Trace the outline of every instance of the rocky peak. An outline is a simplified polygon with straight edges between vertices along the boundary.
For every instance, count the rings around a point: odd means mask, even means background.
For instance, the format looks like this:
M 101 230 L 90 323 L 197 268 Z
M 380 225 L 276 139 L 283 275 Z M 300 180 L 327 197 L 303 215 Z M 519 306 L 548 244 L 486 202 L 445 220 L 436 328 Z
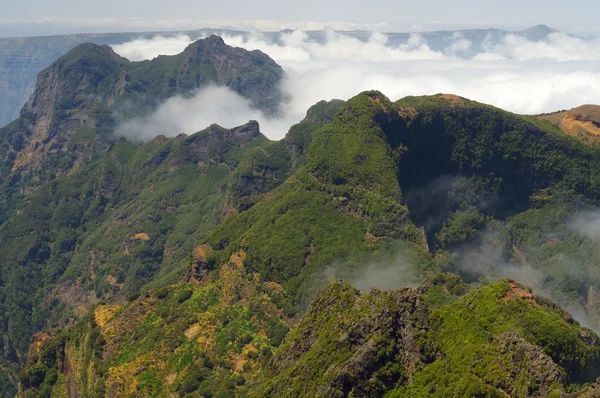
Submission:
M 224 55 L 229 47 L 225 44 L 224 40 L 220 36 L 212 35 L 206 38 L 198 40 L 192 43 L 186 47 L 183 53 L 186 56 L 190 56 L 194 54 L 199 54 L 203 52 L 211 52 L 215 54 Z
M 113 140 L 112 133 L 119 122 L 131 115 L 150 113 L 163 101 L 174 95 L 189 95 L 203 86 L 210 84 L 228 87 L 251 101 L 255 107 L 267 113 L 275 113 L 281 99 L 279 84 L 284 70 L 265 54 L 227 46 L 221 38 L 213 35 L 190 45 L 181 55 L 159 57 L 151 61 L 131 62 L 115 53 L 111 47 L 87 43 L 77 46 L 40 73 L 33 95 L 23 108 L 19 119 L 0 131 L 0 161 L 10 157 L 11 172 L 21 178 L 31 172 L 34 181 L 43 180 L 43 172 L 56 176 L 65 174 L 85 163 L 97 153 L 106 150 Z M 249 127 L 231 132 L 234 142 L 255 138 L 258 133 L 257 123 Z
M 180 146 L 174 157 L 170 160 L 169 164 L 171 168 L 191 163 L 226 163 L 229 152 L 232 148 L 239 147 L 243 147 L 255 140 L 267 140 L 259 131 L 259 124 L 255 121 L 250 121 L 246 124 L 232 129 L 227 129 L 215 124 L 211 125 L 207 129 L 187 137 L 181 141 Z

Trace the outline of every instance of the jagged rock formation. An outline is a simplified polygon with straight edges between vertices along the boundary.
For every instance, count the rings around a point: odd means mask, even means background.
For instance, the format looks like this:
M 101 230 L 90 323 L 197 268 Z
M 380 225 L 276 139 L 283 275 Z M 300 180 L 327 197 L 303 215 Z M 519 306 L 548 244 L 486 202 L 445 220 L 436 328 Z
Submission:
M 439 281 L 419 289 L 405 289 L 398 291 L 373 291 L 363 295 L 345 283 L 334 283 L 318 294 L 300 324 L 291 331 L 275 357 L 259 395 L 270 396 L 318 396 L 323 397 L 346 396 L 377 397 L 388 393 L 392 396 L 472 396 L 480 394 L 487 396 L 538 397 L 563 394 L 569 378 L 578 379 L 586 369 L 569 367 L 571 363 L 563 356 L 568 347 L 580 346 L 587 359 L 582 359 L 592 381 L 598 374 L 599 347 L 597 340 L 587 341 L 579 336 L 590 332 L 571 322 L 564 321 L 562 311 L 517 296 L 506 302 L 502 297 L 513 289 L 525 290 L 523 286 L 507 280 L 475 291 L 455 302 L 432 310 L 429 304 L 434 288 L 444 290 L 457 282 L 454 278 Z M 528 326 L 540 321 L 543 328 L 559 328 L 569 337 L 556 334 L 548 340 L 539 338 Z M 463 306 L 471 312 L 463 321 L 453 317 L 461 315 Z M 510 313 L 515 314 L 510 318 L 504 317 Z
M 375 290 L 363 295 L 356 289 L 345 283 L 339 282 L 330 285 L 316 296 L 300 324 L 290 333 L 274 359 L 271 372 L 274 377 L 261 392 L 266 396 L 380 396 L 397 384 L 407 381 L 416 370 L 421 357 L 418 342 L 420 334 L 428 328 L 429 311 L 416 290 L 408 289 L 392 292 Z

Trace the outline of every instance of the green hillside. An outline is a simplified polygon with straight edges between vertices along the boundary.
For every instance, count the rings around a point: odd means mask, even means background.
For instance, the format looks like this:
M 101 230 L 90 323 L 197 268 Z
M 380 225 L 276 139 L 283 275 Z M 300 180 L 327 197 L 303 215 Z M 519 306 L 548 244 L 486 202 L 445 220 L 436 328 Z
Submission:
M 452 95 L 409 97 L 393 102 L 377 91 L 365 91 L 346 101 L 318 102 L 281 142 L 268 141 L 255 121 L 229 130 L 213 125 L 195 134 L 135 143 L 111 135 L 118 121 L 151 109 L 173 94 L 189 95 L 208 82 L 229 86 L 267 112 L 279 102 L 277 85 L 283 71 L 264 54 L 229 48 L 216 36 L 193 44 L 180 55 L 131 64 L 105 47 L 81 45 L 41 74 L 36 91 L 18 120 L 0 131 L 2 166 L 0 244 L 0 315 L 2 390 L 7 395 L 18 385 L 21 397 L 74 396 L 474 396 L 593 396 L 599 386 L 592 384 L 600 374 L 597 329 L 600 325 L 600 278 L 596 206 L 600 198 L 600 152 L 546 123 Z M 116 116 L 115 109 L 127 101 L 130 111 Z

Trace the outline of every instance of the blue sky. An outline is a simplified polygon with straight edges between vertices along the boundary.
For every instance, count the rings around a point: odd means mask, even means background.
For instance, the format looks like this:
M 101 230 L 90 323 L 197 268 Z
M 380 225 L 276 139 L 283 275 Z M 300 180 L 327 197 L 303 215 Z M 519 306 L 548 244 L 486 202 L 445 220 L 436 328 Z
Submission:
M 276 30 L 284 28 L 319 28 L 327 26 L 337 29 L 361 29 L 387 31 L 408 31 L 492 27 L 516 30 L 538 24 L 545 24 L 564 31 L 580 35 L 600 35 L 600 25 L 597 16 L 600 11 L 600 3 L 593 0 L 577 0 L 571 1 L 511 0 L 499 1 L 455 0 L 451 2 L 442 0 L 399 1 L 393 0 L 364 1 L 350 0 L 317 0 L 289 1 L 255 0 L 251 1 L 229 0 L 208 1 L 204 0 L 171 0 L 167 2 L 156 0 L 55 0 L 3 0 L 0 17 L 0 36 L 92 32 L 198 29 L 204 27 L 228 27 L 245 29 Z

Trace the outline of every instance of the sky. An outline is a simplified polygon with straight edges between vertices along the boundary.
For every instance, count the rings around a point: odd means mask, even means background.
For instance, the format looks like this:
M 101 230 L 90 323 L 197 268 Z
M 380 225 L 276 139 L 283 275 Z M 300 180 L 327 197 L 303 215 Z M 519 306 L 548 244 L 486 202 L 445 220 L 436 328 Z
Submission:
M 600 36 L 600 23 L 597 17 L 600 7 L 600 3 L 595 0 L 556 1 L 526 0 L 483 1 L 479 0 L 423 0 L 410 2 L 393 0 L 366 1 L 362 0 L 306 0 L 300 1 L 278 0 L 255 0 L 251 1 L 229 0 L 172 0 L 168 2 L 161 0 L 55 0 L 3 0 L 0 17 L 0 36 L 21 36 L 53 34 L 196 29 L 203 28 L 227 28 L 266 30 L 278 30 L 286 28 L 315 29 L 329 28 L 346 30 L 361 29 L 389 32 L 492 27 L 516 30 L 539 24 L 545 24 L 573 34 L 588 36 Z

